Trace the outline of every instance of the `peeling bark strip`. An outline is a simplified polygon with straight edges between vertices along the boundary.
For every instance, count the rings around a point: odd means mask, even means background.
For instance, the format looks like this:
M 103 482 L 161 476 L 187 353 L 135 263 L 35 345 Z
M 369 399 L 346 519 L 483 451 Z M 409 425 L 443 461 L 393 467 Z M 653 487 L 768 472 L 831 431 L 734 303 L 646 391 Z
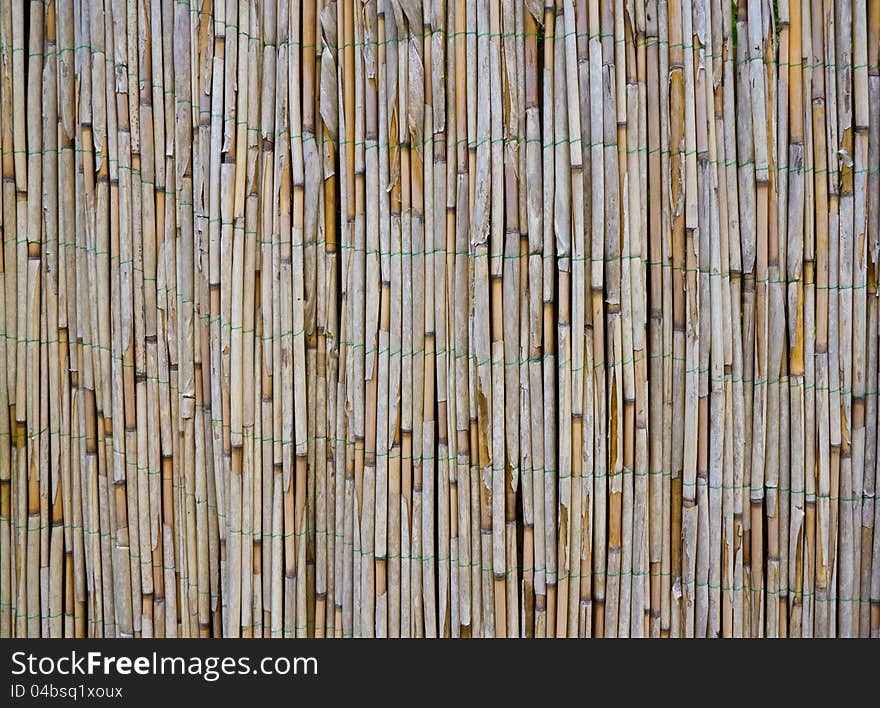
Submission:
M 880 0 L 3 0 L 0 14 L 0 636 L 195 637 L 619 637 L 880 637 L 880 410 L 880 299 Z

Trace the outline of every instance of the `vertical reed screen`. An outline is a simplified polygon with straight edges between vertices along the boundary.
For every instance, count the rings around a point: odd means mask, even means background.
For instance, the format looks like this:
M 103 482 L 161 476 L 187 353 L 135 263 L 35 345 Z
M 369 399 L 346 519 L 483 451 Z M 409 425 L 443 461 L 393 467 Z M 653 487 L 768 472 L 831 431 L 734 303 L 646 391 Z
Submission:
M 879 636 L 880 610 L 877 266 L 880 252 L 880 0 L 1 0 L 0 5 L 0 636 Z

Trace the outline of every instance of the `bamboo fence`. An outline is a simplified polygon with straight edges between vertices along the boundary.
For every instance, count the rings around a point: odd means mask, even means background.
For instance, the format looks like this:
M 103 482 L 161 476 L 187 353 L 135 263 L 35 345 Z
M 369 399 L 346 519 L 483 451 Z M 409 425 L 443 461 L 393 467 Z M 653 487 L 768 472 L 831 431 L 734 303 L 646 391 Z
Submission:
M 0 0 L 0 636 L 544 637 L 880 636 L 880 447 L 877 268 L 880 248 L 880 0 L 31 0 Z

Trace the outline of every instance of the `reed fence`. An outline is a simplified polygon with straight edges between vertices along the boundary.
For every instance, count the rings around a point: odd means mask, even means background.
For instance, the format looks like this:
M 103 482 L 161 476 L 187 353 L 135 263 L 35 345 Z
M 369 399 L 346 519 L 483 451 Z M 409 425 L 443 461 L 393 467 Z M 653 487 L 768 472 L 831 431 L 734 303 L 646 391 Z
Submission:
M 880 636 L 880 551 L 877 268 L 880 247 L 880 0 L 0 0 L 0 636 L 677 636 Z

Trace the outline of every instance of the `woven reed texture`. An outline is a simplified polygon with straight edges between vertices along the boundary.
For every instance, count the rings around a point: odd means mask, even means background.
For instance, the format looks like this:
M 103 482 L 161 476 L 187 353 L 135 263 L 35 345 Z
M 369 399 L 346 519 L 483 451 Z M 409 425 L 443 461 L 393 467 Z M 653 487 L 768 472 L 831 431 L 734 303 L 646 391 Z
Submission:
M 0 636 L 880 636 L 877 266 L 880 246 L 880 0 L 13 0 L 0 1 L 0 229 Z

